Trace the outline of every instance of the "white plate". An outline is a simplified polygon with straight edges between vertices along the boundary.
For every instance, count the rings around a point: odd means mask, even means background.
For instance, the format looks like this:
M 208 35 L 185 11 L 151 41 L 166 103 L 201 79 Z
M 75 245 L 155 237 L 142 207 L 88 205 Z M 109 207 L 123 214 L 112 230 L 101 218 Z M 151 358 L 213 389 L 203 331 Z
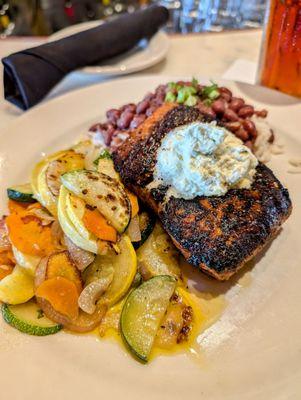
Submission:
M 198 351 L 201 355 L 190 356 L 182 354 L 171 357 L 161 356 L 145 367 L 133 360 L 126 351 L 113 342 L 99 340 L 94 336 L 70 335 L 62 332 L 49 337 L 40 338 L 23 335 L 1 321 L 0 356 L 1 361 L 0 388 L 6 399 L 73 399 L 77 400 L 97 398 L 142 400 L 163 399 L 172 400 L 195 399 L 250 400 L 292 400 L 301 398 L 301 292 L 300 288 L 301 276 L 300 228 L 301 212 L 301 175 L 288 174 L 290 157 L 301 157 L 300 121 L 301 105 L 297 100 L 257 87 L 230 82 L 227 83 L 237 95 L 270 110 L 270 120 L 276 134 L 285 143 L 285 154 L 273 157 L 270 166 L 279 178 L 289 189 L 294 206 L 293 213 L 278 236 L 252 269 L 242 272 L 239 277 L 227 283 L 219 283 L 208 279 L 199 273 L 192 273 L 192 282 L 204 290 L 215 294 L 224 293 L 228 303 L 226 310 L 220 319 L 199 337 Z M 62 148 L 87 130 L 91 123 L 101 120 L 108 108 L 137 100 L 160 83 L 171 79 L 153 76 L 118 80 L 79 90 L 52 100 L 29 111 L 12 123 L 8 129 L 0 133 L 0 156 L 1 210 L 6 211 L 5 187 L 28 180 L 29 171 L 43 152 L 47 153 Z
M 123 54 L 104 61 L 98 65 L 87 66 L 79 70 L 86 74 L 99 74 L 103 76 L 115 76 L 128 74 L 146 69 L 158 63 L 165 58 L 169 49 L 169 36 L 163 31 L 159 31 L 148 41 L 144 39 L 139 42 L 133 49 Z M 50 36 L 48 40 L 51 41 L 57 40 L 103 24 L 103 21 L 90 21 L 68 27 L 57 32 Z

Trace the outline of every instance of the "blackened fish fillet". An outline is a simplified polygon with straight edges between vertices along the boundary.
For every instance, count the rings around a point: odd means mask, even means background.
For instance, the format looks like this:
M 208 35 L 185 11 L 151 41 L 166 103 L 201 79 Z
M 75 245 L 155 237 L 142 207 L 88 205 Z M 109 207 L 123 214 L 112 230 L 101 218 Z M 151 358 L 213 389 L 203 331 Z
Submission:
M 187 261 L 201 270 L 219 280 L 226 280 L 252 258 L 273 238 L 290 214 L 292 207 L 288 192 L 277 179 L 269 168 L 259 162 L 251 189 L 231 189 L 224 196 L 198 197 L 192 200 L 187 200 L 171 197 L 165 202 L 164 198 L 168 188 L 166 186 L 150 189 L 146 186 L 152 182 L 158 149 L 162 140 L 169 131 L 179 126 L 196 121 L 209 121 L 198 109 L 166 103 L 161 107 L 136 130 L 132 132 L 130 138 L 117 149 L 113 154 L 114 163 L 124 183 L 155 211 L 162 223 L 164 228 L 171 237 L 175 245 L 181 252 Z

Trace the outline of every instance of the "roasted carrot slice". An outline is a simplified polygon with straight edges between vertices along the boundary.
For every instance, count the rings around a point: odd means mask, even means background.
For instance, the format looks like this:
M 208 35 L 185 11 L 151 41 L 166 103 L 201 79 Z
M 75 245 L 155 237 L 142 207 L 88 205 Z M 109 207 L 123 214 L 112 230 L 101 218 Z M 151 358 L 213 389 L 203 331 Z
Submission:
M 83 221 L 86 228 L 98 238 L 106 241 L 115 242 L 117 241 L 117 232 L 114 227 L 111 226 L 101 214 L 98 210 L 92 210 L 86 209 L 84 214 Z
M 9 199 L 8 204 L 8 208 L 10 212 L 10 213 L 14 213 L 18 214 L 21 213 L 26 212 L 27 209 L 31 203 L 23 203 Z
M 79 294 L 81 293 L 82 289 L 82 284 L 79 272 L 76 267 L 71 260 L 68 251 L 60 251 L 62 252 L 57 252 L 50 255 L 47 262 L 46 279 L 51 279 L 58 276 L 63 277 L 73 282 L 76 286 Z
M 0 265 L 0 280 L 1 280 L 7 276 L 11 274 L 14 268 L 14 266 L 10 265 L 2 264 L 4 265 Z
M 37 297 L 43 298 L 49 302 L 56 311 L 68 317 L 73 320 L 78 317 L 79 310 L 78 307 L 78 299 L 79 295 L 75 283 L 61 276 L 58 276 L 53 278 L 46 280 L 38 287 L 35 293 Z
M 139 211 L 139 207 L 138 200 L 137 196 L 128 190 L 126 190 L 126 192 L 131 204 L 131 218 L 135 217 L 138 213 Z
M 15 261 L 13 254 L 11 250 L 8 250 L 0 252 L 0 265 L 15 265 L 16 262 Z
M 22 212 L 24 213 L 13 213 L 6 218 L 6 223 L 8 228 L 10 241 L 20 251 L 26 254 L 35 255 L 43 257 L 51 253 L 55 250 L 55 243 L 50 226 L 42 226 L 41 221 L 35 216 Z

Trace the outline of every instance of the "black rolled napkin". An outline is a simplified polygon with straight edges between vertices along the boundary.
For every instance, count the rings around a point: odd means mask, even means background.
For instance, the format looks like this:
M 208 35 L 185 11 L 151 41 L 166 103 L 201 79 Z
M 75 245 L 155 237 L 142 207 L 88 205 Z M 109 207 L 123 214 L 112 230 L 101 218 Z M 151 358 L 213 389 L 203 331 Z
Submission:
M 161 26 L 168 21 L 168 9 L 155 5 L 131 14 L 126 14 L 112 21 L 95 28 L 87 30 L 59 40 L 12 54 L 2 60 L 4 67 L 4 87 L 5 99 L 24 110 L 26 110 L 35 105 L 68 73 L 79 68 L 99 62 L 127 51 L 134 47 L 142 38 L 149 38 L 155 34 Z

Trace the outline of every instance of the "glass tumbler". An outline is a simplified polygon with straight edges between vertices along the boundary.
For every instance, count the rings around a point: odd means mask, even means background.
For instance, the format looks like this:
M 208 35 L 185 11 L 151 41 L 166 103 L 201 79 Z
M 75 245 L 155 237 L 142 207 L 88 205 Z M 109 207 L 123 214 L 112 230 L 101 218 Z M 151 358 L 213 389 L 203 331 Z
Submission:
M 258 82 L 263 85 L 283 92 L 301 98 L 301 0 L 270 0 L 267 8 L 265 32 L 264 33 L 260 58 L 258 73 Z

